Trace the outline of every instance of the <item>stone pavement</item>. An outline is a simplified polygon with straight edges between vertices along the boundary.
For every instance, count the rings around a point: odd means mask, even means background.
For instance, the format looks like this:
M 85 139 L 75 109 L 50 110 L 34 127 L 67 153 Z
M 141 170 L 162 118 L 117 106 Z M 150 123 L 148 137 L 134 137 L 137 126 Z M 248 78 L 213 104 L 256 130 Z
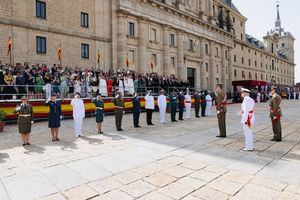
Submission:
M 222 139 L 214 137 L 218 132 L 216 117 L 212 116 L 206 118 L 186 120 L 182 122 L 159 125 L 158 120 L 158 113 L 153 114 L 155 126 L 149 127 L 145 125 L 145 114 L 142 114 L 141 124 L 144 128 L 138 129 L 132 128 L 132 114 L 125 115 L 124 126 L 125 131 L 120 134 L 115 131 L 113 115 L 106 117 L 104 127 L 105 135 L 96 135 L 94 119 L 90 118 L 84 120 L 84 132 L 86 136 L 77 140 L 73 135 L 72 120 L 62 121 L 61 142 L 51 142 L 49 130 L 46 122 L 34 124 L 32 135 L 31 146 L 21 147 L 16 125 L 5 126 L 5 133 L 0 134 L 0 199 L 23 200 L 38 199 L 49 200 L 72 199 L 76 200 L 87 199 L 101 200 L 105 199 L 118 200 L 136 199 L 147 200 L 166 200 L 181 199 L 185 200 L 206 199 L 300 199 L 300 101 L 283 101 L 282 109 L 284 116 L 282 124 L 283 128 L 283 142 L 279 143 L 270 142 L 271 134 L 270 120 L 268 116 L 268 104 L 263 103 L 256 106 L 255 146 L 255 152 L 245 152 L 241 151 L 244 141 L 239 122 L 240 118 L 237 114 L 240 108 L 239 104 L 229 106 L 227 121 L 228 138 Z

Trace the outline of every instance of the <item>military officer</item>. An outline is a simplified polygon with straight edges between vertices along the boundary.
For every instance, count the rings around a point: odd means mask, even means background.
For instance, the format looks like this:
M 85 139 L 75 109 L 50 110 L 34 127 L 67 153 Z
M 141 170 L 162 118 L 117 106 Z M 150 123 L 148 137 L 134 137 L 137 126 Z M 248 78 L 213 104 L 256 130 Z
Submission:
M 245 148 L 242 150 L 247 151 L 253 151 L 253 130 L 252 132 L 253 125 L 255 121 L 254 109 L 255 101 L 249 96 L 251 92 L 251 91 L 245 88 L 242 88 L 241 91 L 241 97 L 243 98 L 243 102 L 241 106 L 241 110 L 242 115 L 241 119 L 241 123 L 243 127 L 245 136 Z
M 18 118 L 18 126 L 19 132 L 21 135 L 21 136 L 23 143 L 22 145 L 24 146 L 26 145 L 30 145 L 29 138 L 30 140 L 31 126 L 34 121 L 33 111 L 32 106 L 29 102 L 27 97 L 22 97 L 21 100 L 22 104 L 15 107 L 14 113 L 19 115 Z
M 122 97 L 122 92 L 119 92 L 116 97 L 115 97 L 113 101 L 114 103 L 114 109 L 115 119 L 115 123 L 117 131 L 123 131 L 122 126 L 122 121 L 124 110 L 124 101 Z
M 197 92 L 193 95 L 194 99 L 195 113 L 195 117 L 197 118 L 201 117 L 199 116 L 200 106 L 200 96 L 199 91 L 195 91 Z
M 226 136 L 226 114 L 227 110 L 226 106 L 227 96 L 225 92 L 223 90 L 223 85 L 221 84 L 217 84 L 216 87 L 216 107 L 218 122 L 220 133 L 217 137 L 221 137 L 225 138 Z
M 74 125 L 75 137 L 77 138 L 83 136 L 82 130 L 83 118 L 85 118 L 85 109 L 83 100 L 80 97 L 80 93 L 76 93 L 75 97 L 71 100 L 71 105 L 73 108 L 73 113 Z
M 269 104 L 270 108 L 270 116 L 272 124 L 273 132 L 274 134 L 272 139 L 270 140 L 279 142 L 282 141 L 282 135 L 281 124 L 281 120 L 282 114 L 280 106 L 281 101 L 281 97 L 276 93 L 277 87 L 275 86 L 274 85 L 271 89 L 272 98 L 271 99 Z
M 191 111 L 191 97 L 189 93 L 189 90 L 187 90 L 185 97 L 185 106 L 186 110 L 185 117 L 187 119 L 191 118 L 190 109 Z
M 178 105 L 176 93 L 175 92 L 171 92 L 173 93 L 169 96 L 170 105 L 171 115 L 171 122 L 177 122 L 176 118 L 176 114 Z
M 59 133 L 60 122 L 62 117 L 61 102 L 62 101 L 57 100 L 57 96 L 54 92 L 47 100 L 45 103 L 46 106 L 49 106 L 48 121 L 48 127 L 51 129 L 52 141 L 59 141 L 58 135 Z
M 181 121 L 185 119 L 183 119 L 184 107 L 185 101 L 185 97 L 182 90 L 181 92 L 180 90 L 178 97 L 178 102 L 179 116 L 179 120 Z
M 146 113 L 146 117 L 147 125 L 155 125 L 152 122 L 152 116 L 155 106 L 154 102 L 154 98 L 151 93 L 151 91 L 148 91 L 146 96 L 145 97 L 145 101 L 146 101 L 145 105 Z
M 104 118 L 104 102 L 100 94 L 92 101 L 94 103 L 95 107 L 95 115 L 97 126 L 97 133 L 99 134 L 103 134 L 102 129 L 102 125 Z
M 206 99 L 206 95 L 204 91 L 202 91 L 200 96 L 200 100 L 201 104 L 200 102 L 201 106 L 201 116 L 203 117 L 207 116 L 205 115 L 206 111 L 206 104 L 207 106 Z
M 140 109 L 141 105 L 140 107 L 140 99 L 138 95 L 138 93 L 134 93 L 134 95 L 132 99 L 132 103 L 133 105 L 132 109 L 133 115 L 133 123 L 135 128 L 140 128 L 141 126 L 140 127 L 139 123 L 140 111 L 141 113 Z
M 165 91 L 163 90 L 161 90 L 157 100 L 159 110 L 160 118 L 160 122 L 161 124 L 165 124 L 166 122 L 166 115 L 167 99 L 166 101 Z

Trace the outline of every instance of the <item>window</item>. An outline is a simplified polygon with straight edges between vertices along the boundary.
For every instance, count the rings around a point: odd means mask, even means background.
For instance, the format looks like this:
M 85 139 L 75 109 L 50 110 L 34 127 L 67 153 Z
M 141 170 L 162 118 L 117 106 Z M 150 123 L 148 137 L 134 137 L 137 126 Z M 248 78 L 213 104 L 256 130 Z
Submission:
M 219 78 L 216 78 L 216 83 L 219 84 Z
M 157 41 L 157 30 L 153 28 L 151 30 L 151 40 L 155 42 Z
M 210 53 L 208 51 L 208 44 L 205 44 L 205 54 L 206 54 Z
M 40 54 L 46 54 L 46 38 L 44 37 L 37 36 L 36 39 L 36 52 Z
M 240 23 L 242 28 L 243 25 L 243 22 Z
M 208 63 L 206 63 L 206 72 L 208 72 Z
M 173 47 L 175 46 L 175 35 L 174 34 L 170 34 L 170 46 Z
M 89 18 L 87 13 L 81 12 L 81 27 L 89 27 Z
M 189 50 L 193 50 L 193 40 L 191 39 L 189 39 Z
M 236 62 L 237 58 L 235 54 L 234 57 L 234 62 Z
M 216 47 L 216 57 L 219 57 L 219 54 L 218 47 Z
M 225 50 L 225 58 L 228 59 L 228 52 L 229 51 Z
M 244 57 L 242 57 L 242 64 L 244 64 Z
M 285 46 L 285 43 L 282 43 L 282 48 L 286 47 Z
M 171 66 L 174 67 L 175 67 L 175 57 L 171 57 Z
M 252 52 L 250 51 L 252 50 L 248 49 L 248 53 Z
M 257 67 L 257 61 L 255 61 L 255 67 Z
M 132 37 L 136 36 L 135 35 L 135 24 L 131 22 L 129 22 L 128 25 L 128 35 Z
M 135 59 L 135 55 L 134 50 L 129 50 L 128 58 L 129 62 L 130 63 L 134 63 Z
M 89 59 L 89 45 L 87 44 L 81 44 L 81 58 L 88 59 Z
M 36 17 L 37 17 L 41 18 L 46 19 L 46 3 L 42 1 L 36 0 Z
M 248 59 L 248 65 L 251 66 L 251 61 L 252 60 Z
M 233 17 L 233 23 L 235 23 L 235 17 Z
M 157 55 L 156 54 L 152 54 L 151 58 L 151 62 L 152 62 L 155 67 L 157 63 Z
M 234 73 L 235 78 L 237 76 L 237 72 L 235 68 Z
M 216 68 L 217 66 L 217 75 L 219 72 L 219 66 L 217 64 Z
M 241 40 L 243 40 L 243 34 L 241 34 Z
M 251 80 L 252 77 L 251 72 L 249 72 L 249 77 Z

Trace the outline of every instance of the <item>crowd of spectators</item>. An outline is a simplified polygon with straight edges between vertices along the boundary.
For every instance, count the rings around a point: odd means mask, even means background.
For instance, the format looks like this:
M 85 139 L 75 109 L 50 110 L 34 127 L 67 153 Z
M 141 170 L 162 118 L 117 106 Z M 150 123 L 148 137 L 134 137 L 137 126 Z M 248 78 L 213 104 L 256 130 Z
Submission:
M 129 70 L 110 70 L 106 72 L 94 68 L 64 67 L 55 65 L 48 67 L 45 65 L 30 65 L 27 63 L 21 64 L 17 64 L 14 66 L 0 64 L 0 85 L 1 99 L 18 99 L 27 94 L 32 99 L 42 99 L 50 97 L 52 92 L 59 94 L 61 98 L 71 97 L 78 92 L 82 94 L 83 97 L 87 97 L 90 94 L 100 94 L 105 97 L 114 96 L 115 92 L 123 92 L 124 95 L 131 96 L 135 92 L 142 93 L 151 90 L 158 92 L 159 89 L 163 89 L 167 91 L 171 88 L 186 88 L 190 87 L 189 83 L 178 79 L 173 75 L 169 76 L 161 75 L 155 73 L 143 74 Z

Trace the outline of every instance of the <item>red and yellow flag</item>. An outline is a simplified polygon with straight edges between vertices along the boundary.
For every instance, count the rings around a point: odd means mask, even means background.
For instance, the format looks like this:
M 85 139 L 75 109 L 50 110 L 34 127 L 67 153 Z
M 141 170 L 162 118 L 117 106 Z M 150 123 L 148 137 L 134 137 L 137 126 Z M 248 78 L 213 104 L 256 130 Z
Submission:
M 61 45 L 60 43 L 58 50 L 57 49 L 58 60 L 61 61 L 61 56 L 62 50 L 61 49 Z
M 8 40 L 7 54 L 8 56 L 11 52 L 12 46 L 12 39 L 10 36 Z
M 100 64 L 100 60 L 101 56 L 99 51 L 98 49 L 97 56 L 97 64 Z
M 130 66 L 129 65 L 128 55 L 127 53 L 126 59 L 125 63 L 126 61 L 126 67 Z

